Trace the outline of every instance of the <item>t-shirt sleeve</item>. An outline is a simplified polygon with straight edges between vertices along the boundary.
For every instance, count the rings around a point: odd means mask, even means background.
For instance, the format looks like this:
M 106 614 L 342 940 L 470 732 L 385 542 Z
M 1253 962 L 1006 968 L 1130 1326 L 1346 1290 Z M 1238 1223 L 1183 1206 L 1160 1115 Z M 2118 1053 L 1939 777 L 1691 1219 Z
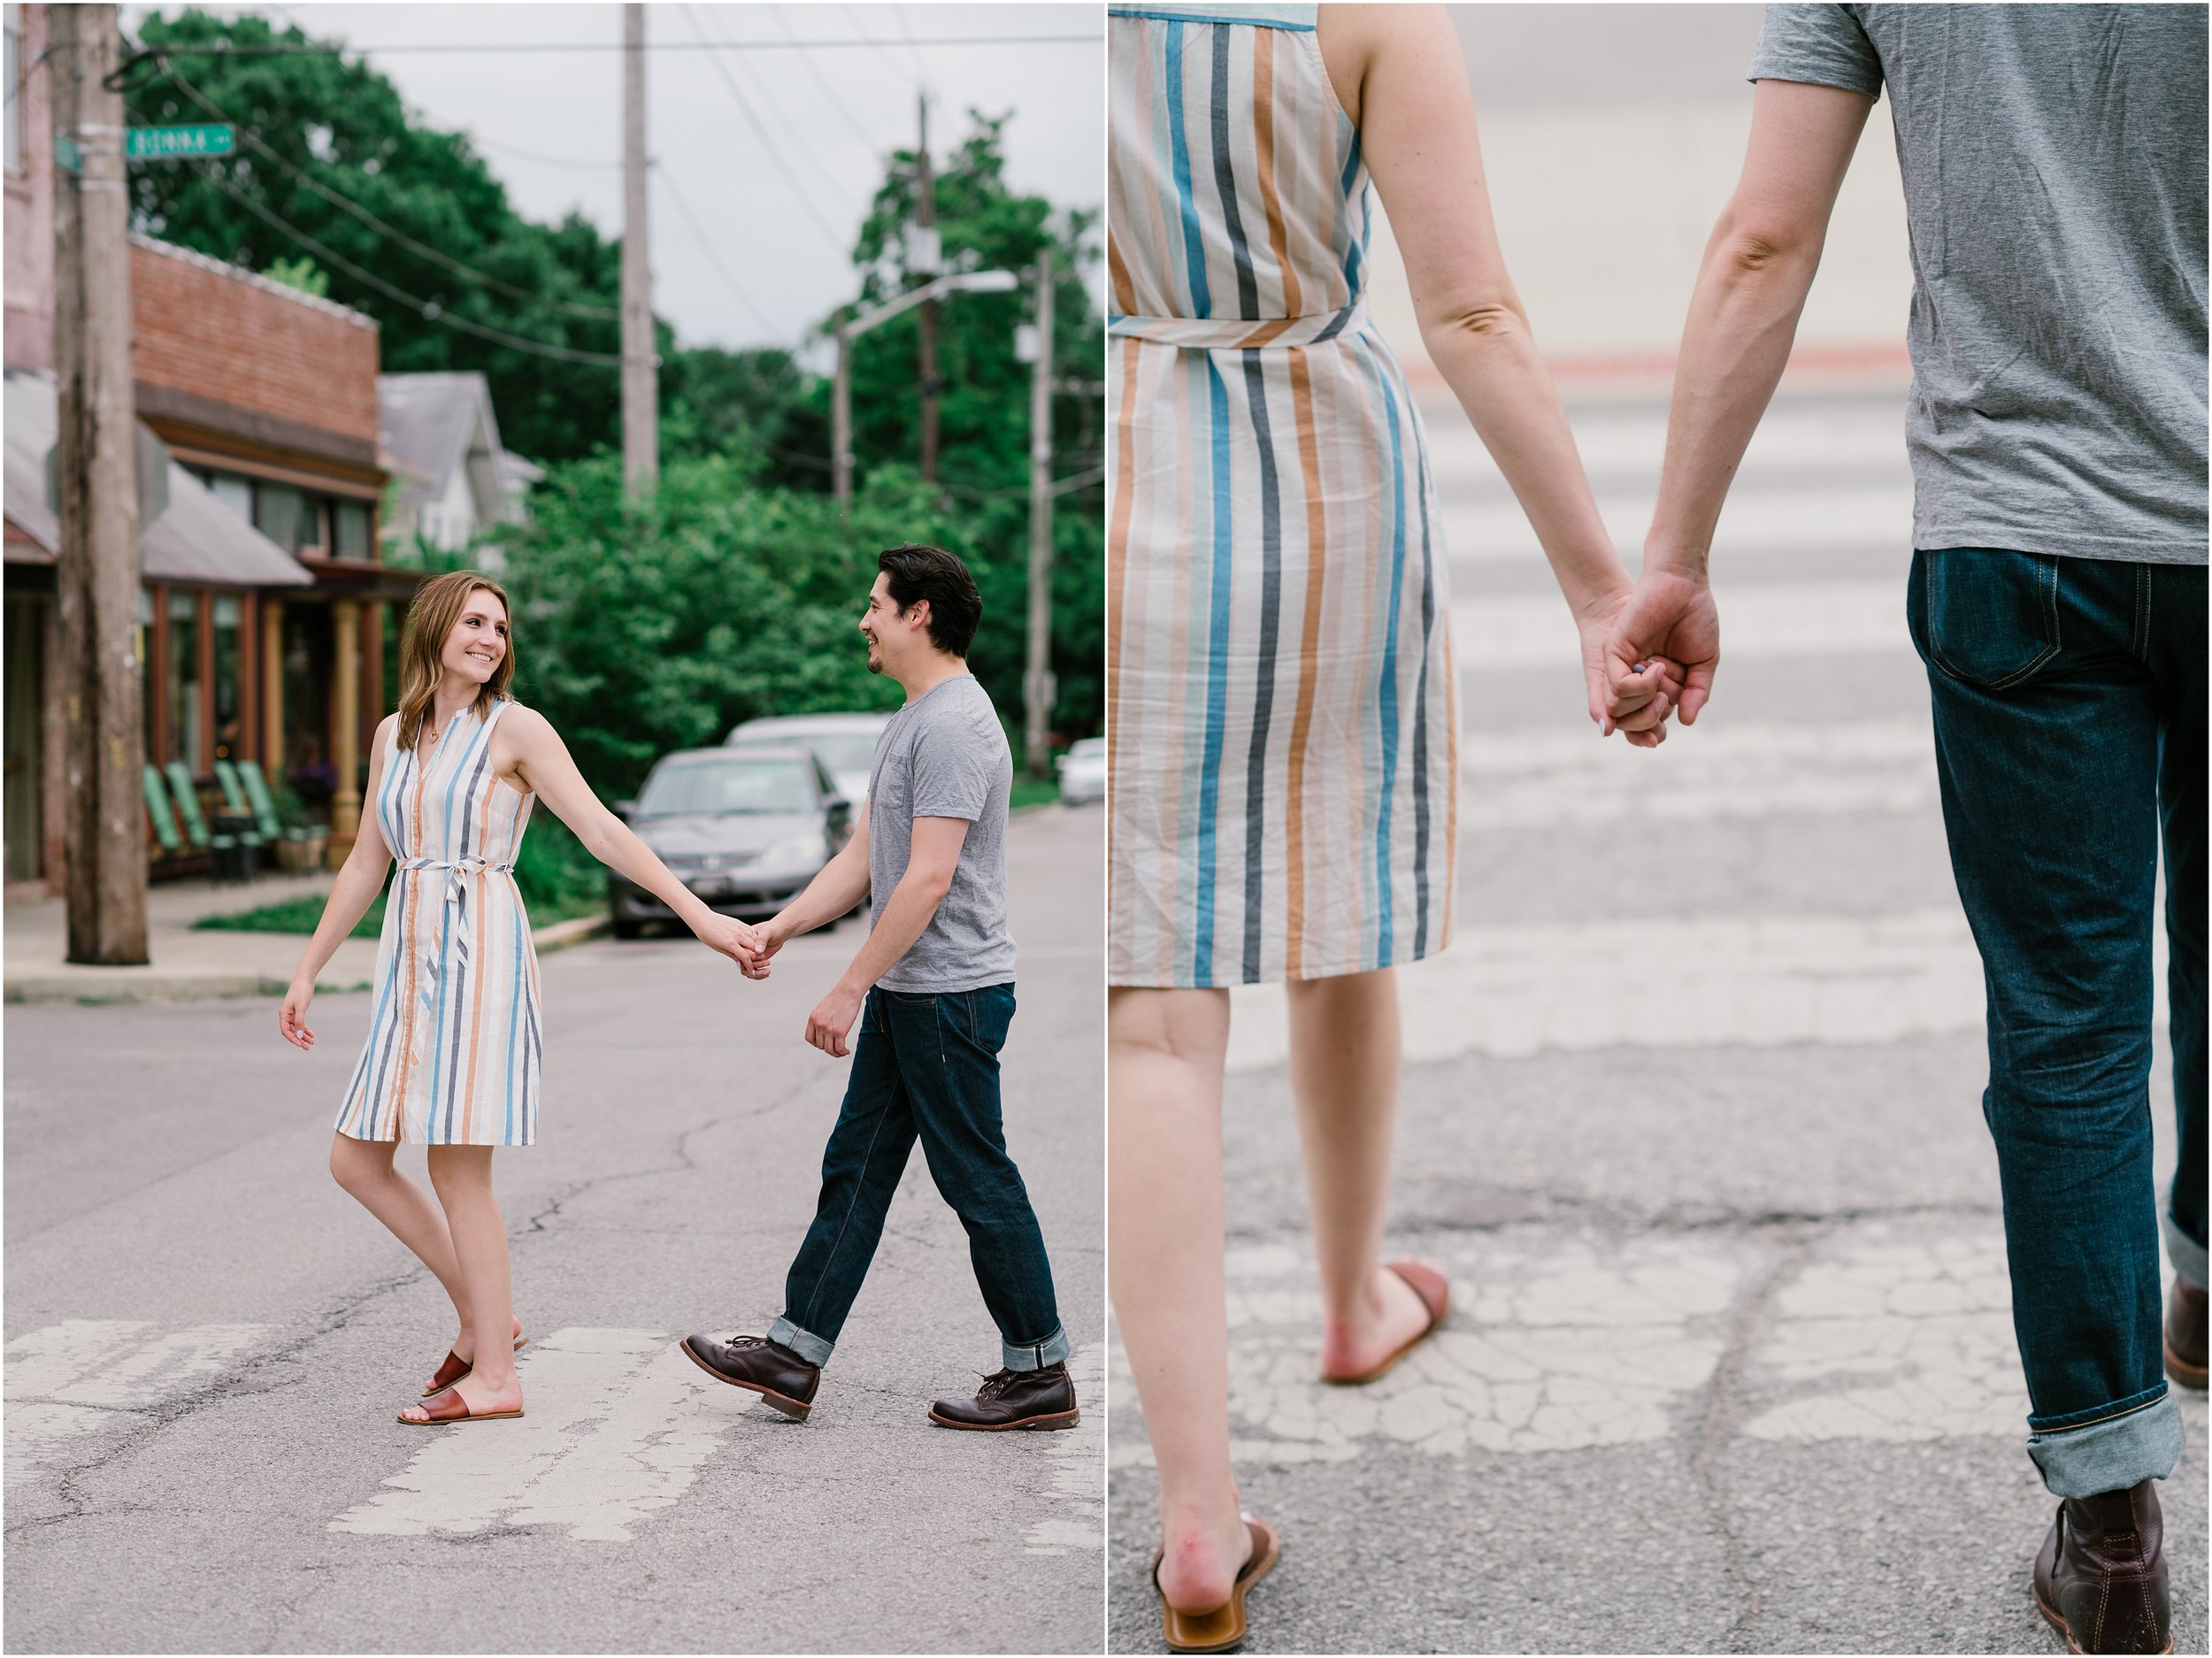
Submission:
M 1879 97 L 1884 80 L 1879 57 L 1853 7 L 1843 4 L 1768 4 L 1747 78 L 1755 81 L 1766 79 L 1818 84 Z
M 995 770 L 995 751 L 984 734 L 965 720 L 933 722 L 917 733 L 911 771 L 911 816 L 957 818 L 974 823 L 982 817 L 989 802 Z

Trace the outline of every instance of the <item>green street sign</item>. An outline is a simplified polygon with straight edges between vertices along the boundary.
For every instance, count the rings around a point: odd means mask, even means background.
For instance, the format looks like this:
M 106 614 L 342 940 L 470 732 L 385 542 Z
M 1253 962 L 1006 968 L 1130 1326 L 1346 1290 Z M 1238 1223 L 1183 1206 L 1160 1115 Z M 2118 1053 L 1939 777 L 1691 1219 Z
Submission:
M 129 127 L 126 134 L 125 157 L 128 160 L 161 160 L 227 156 L 235 149 L 235 128 L 230 124 L 200 124 L 196 125 Z

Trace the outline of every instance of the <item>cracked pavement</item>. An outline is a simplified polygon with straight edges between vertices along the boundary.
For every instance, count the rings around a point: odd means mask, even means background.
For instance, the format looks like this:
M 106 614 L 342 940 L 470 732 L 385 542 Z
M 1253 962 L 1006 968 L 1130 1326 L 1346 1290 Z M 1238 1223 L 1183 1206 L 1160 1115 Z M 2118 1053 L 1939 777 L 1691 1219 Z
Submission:
M 1455 1286 L 1451 1323 L 1379 1383 L 1352 1390 L 1317 1383 L 1318 1316 L 1278 992 L 1235 992 L 1224 1132 L 1228 1190 L 1232 1444 L 1245 1506 L 1279 1528 L 1282 1561 L 1250 1598 L 1248 1652 L 2059 1652 L 2029 1599 L 2029 1567 L 2055 1508 L 2024 1448 L 2026 1401 L 2012 1335 L 1994 1156 L 1981 1117 L 1980 978 L 1952 886 L 1935 785 L 1924 673 L 1901 624 L 1910 524 L 1899 393 L 1861 391 L 1778 402 L 1786 466 L 1755 441 L 1724 521 L 1758 525 L 1765 539 L 1715 562 L 1722 617 L 1745 618 L 1700 725 L 1648 754 L 1590 734 L 1565 612 L 1539 558 L 1499 481 L 1455 409 L 1427 411 L 1459 615 L 1483 618 L 1474 649 L 1463 634 L 1459 934 L 1448 955 L 1400 975 L 1408 1049 L 1387 1248 L 1439 1262 Z M 1109 1650 L 1159 1651 L 1160 1617 L 1146 1570 L 1157 1538 L 1157 1485 L 1119 1347 L 1110 1449 Z M 2178 1391 L 2187 1450 L 2162 1490 L 2179 1652 L 2207 1650 L 2205 1395 Z M 1655 484 L 1663 405 L 1625 399 L 1569 405 L 1601 499 L 1621 498 L 1627 525 Z M 1895 522 L 1879 535 L 1787 510 L 1809 478 L 1882 495 Z M 1893 606 L 1899 625 L 1821 631 L 1821 605 L 1846 588 Z M 2162 1182 L 2172 1161 L 2170 1071 L 2162 1052 L 2151 1085 Z
M 780 1308 L 782 1273 L 813 1209 L 819 1156 L 847 1069 L 803 1043 L 804 1017 L 864 935 L 853 922 L 787 947 L 763 986 L 683 938 L 583 946 L 543 959 L 548 1076 L 541 1144 L 499 1158 L 497 1185 L 512 1240 L 527 1416 L 425 1433 L 394 1421 L 453 1333 L 441 1291 L 326 1176 L 329 1120 L 367 1021 L 365 995 L 324 995 L 311 1013 L 320 1043 L 303 1056 L 275 1036 L 275 1001 L 107 1008 L 12 1007 L 6 1019 L 7 1648 L 12 1651 L 1095 1651 L 1098 1641 L 1103 1448 L 1099 814 L 1048 809 L 1016 818 L 1009 842 L 1021 1002 L 1004 1056 L 1009 1140 L 1041 1214 L 1087 1419 L 1072 1433 L 971 1436 L 929 1425 L 926 1406 L 997 1366 L 997 1339 L 971 1278 L 964 1236 L 916 1155 L 810 1422 L 794 1425 L 699 1373 L 672 1346 L 683 1332 L 760 1330 Z

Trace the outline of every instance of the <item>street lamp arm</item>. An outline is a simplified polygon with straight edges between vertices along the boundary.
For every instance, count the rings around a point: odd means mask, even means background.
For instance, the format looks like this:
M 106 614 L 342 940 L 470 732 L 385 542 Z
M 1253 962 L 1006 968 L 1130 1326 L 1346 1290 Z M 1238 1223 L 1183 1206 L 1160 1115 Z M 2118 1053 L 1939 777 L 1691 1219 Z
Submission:
M 850 340 L 887 322 L 913 307 L 958 292 L 1009 292 L 1019 285 L 1019 278 L 1012 272 L 987 271 L 949 273 L 844 322 L 836 330 Z

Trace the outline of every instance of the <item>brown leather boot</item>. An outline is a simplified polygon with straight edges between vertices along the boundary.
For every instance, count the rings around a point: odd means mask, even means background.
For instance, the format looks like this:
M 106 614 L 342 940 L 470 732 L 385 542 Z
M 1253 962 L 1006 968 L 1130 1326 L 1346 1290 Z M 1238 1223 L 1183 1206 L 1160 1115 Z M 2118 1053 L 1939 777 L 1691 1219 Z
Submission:
M 718 1379 L 760 1393 L 770 1406 L 795 1420 L 804 1420 L 809 1414 L 820 1378 L 820 1370 L 787 1348 L 761 1337 L 737 1335 L 722 1343 L 705 1336 L 691 1335 L 680 1345 L 695 1363 Z
M 2177 1275 L 2168 1303 L 2164 1323 L 2164 1358 L 2166 1373 L 2175 1383 L 2200 1391 L 2207 1389 L 2207 1289 Z
M 2162 1518 L 2153 1480 L 2146 1479 L 2131 1488 L 2062 1501 L 2034 1566 L 2033 1585 L 2038 1609 L 2066 1639 L 2070 1654 L 2161 1654 L 2172 1652 L 2168 1571 L 2162 1557 Z
M 940 1400 L 930 1409 L 930 1419 L 941 1426 L 973 1431 L 1071 1429 L 1080 1419 L 1071 1380 L 1064 1362 L 1029 1370 L 1002 1370 L 987 1378 L 973 1400 Z

